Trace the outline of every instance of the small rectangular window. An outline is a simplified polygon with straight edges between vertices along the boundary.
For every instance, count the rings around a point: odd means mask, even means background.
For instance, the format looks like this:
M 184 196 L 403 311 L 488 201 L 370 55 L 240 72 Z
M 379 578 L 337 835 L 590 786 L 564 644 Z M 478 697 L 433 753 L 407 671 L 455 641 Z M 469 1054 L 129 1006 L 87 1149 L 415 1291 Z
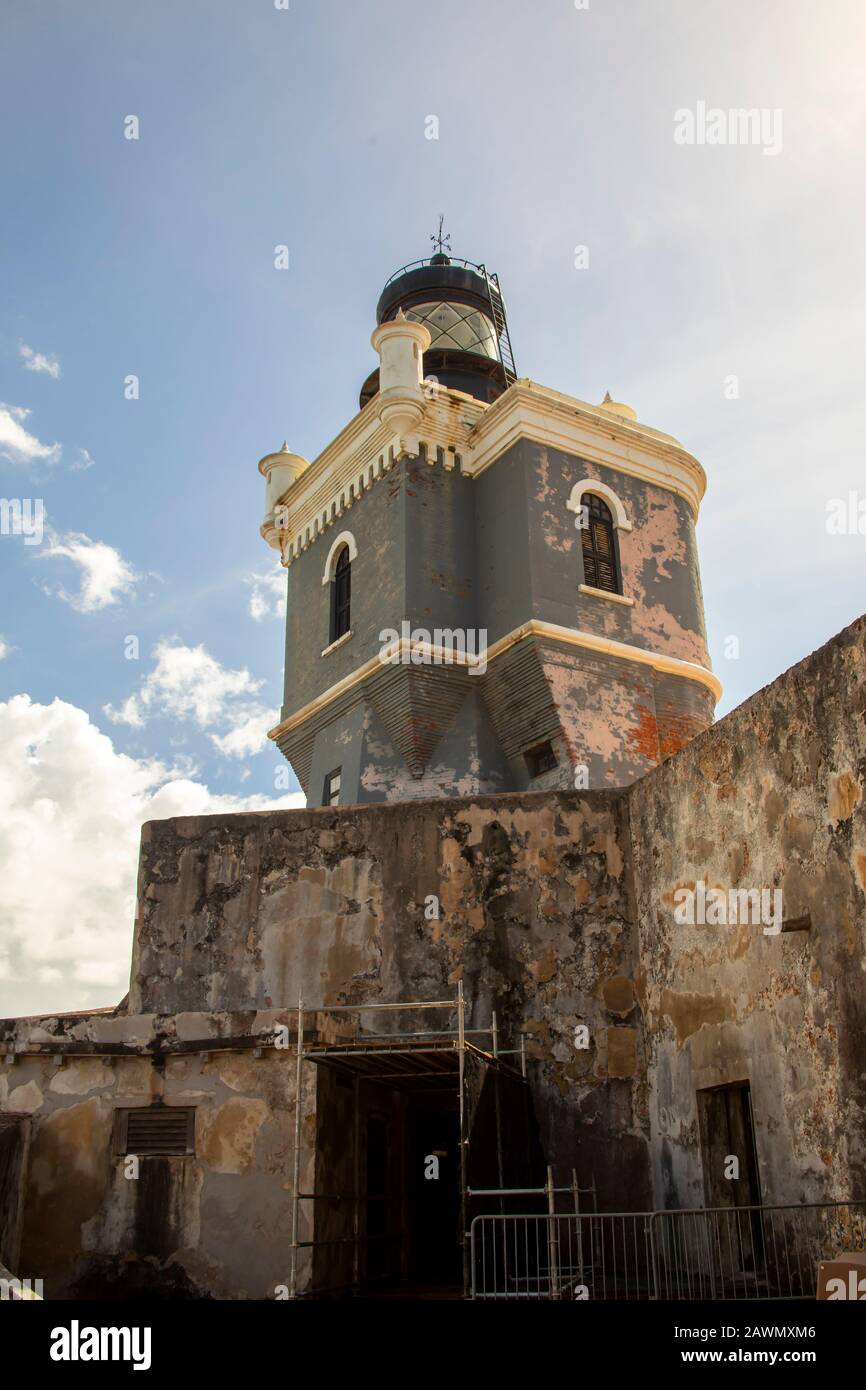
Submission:
M 531 778 L 539 776 L 557 766 L 557 760 L 551 743 L 548 741 L 527 751 L 524 755 L 528 771 Z
M 195 1153 L 195 1108 L 159 1105 L 140 1109 L 122 1108 L 115 1111 L 115 1150 L 119 1153 L 139 1156 L 156 1155 L 186 1155 Z
M 341 782 L 341 767 L 327 774 L 325 782 L 323 802 L 325 805 L 336 806 L 340 804 Z

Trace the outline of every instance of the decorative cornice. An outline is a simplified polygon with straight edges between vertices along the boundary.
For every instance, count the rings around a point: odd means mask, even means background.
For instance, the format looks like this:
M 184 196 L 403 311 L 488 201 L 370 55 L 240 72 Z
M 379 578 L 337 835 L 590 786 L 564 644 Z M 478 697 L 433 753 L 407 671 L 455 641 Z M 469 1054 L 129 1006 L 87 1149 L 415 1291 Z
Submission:
M 468 477 L 479 477 L 520 439 L 528 439 L 637 478 L 685 498 L 696 519 L 707 481 L 702 467 L 672 436 L 521 378 L 490 406 L 460 391 L 438 386 L 432 390 L 416 432 L 429 464 L 440 461 L 447 470 L 458 465 Z M 342 517 L 358 498 L 388 472 L 396 461 L 396 436 L 379 418 L 379 397 L 375 396 L 277 500 L 282 514 L 278 540 L 286 566 Z M 263 523 L 262 533 L 275 531 L 272 516 Z
M 700 463 L 671 436 L 524 379 L 516 381 L 496 402 L 489 406 L 465 442 L 464 472 L 478 477 L 522 437 L 630 475 L 680 495 L 687 501 L 696 519 L 706 487 L 706 475 Z
M 483 655 L 489 663 L 504 651 L 527 637 L 534 636 L 584 648 L 617 658 L 651 666 L 660 673 L 675 675 L 701 683 L 713 694 L 716 701 L 720 698 L 722 691 L 721 681 L 710 669 L 684 659 L 655 652 L 584 630 L 573 629 L 540 620 L 530 620 L 489 647 Z
M 276 501 L 284 514 L 280 528 L 283 563 L 289 565 L 347 512 L 353 504 L 392 468 L 397 459 L 397 437 L 379 418 L 377 394 L 309 467 Z M 446 470 L 455 468 L 461 446 L 485 406 L 464 393 L 437 387 L 433 399 L 426 401 L 417 433 L 430 465 L 440 461 Z M 262 529 L 263 536 L 268 525 L 267 517 Z
M 441 660 L 445 650 L 422 641 L 400 641 L 388 646 L 389 661 L 378 654 L 350 673 L 269 731 L 268 738 L 274 741 L 293 730 L 384 666 L 400 664 L 425 664 L 402 661 L 402 656 L 417 651 L 436 665 L 448 664 L 485 667 L 520 641 L 535 637 L 579 647 L 616 658 L 650 666 L 656 671 L 692 680 L 704 685 L 718 702 L 722 692 L 721 683 L 712 671 L 693 662 L 655 652 L 586 631 L 568 628 L 539 620 L 530 620 L 507 634 L 475 657 L 455 654 L 452 661 Z M 399 650 L 400 659 L 394 659 Z

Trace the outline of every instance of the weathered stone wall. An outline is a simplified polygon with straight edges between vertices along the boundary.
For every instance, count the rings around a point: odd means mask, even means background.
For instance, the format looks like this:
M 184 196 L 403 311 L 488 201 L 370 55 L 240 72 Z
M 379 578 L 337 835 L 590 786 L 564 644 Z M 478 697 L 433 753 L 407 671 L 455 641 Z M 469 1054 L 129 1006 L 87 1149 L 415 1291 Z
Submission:
M 437 996 L 463 978 L 478 1026 L 496 1009 L 504 1026 L 528 1038 L 543 1137 L 556 1163 L 607 1174 L 608 1197 L 624 1201 L 643 1187 L 648 1096 L 657 1204 L 700 1204 L 706 1197 L 695 1092 L 740 1081 L 750 1082 L 762 1193 L 765 1201 L 848 1194 L 864 1189 L 863 1085 L 856 1057 L 864 1042 L 863 968 L 866 837 L 864 830 L 864 625 L 861 621 L 636 784 L 626 795 L 536 793 L 397 806 L 166 823 L 147 828 L 142 852 L 146 889 L 132 990 L 135 1006 L 168 1010 L 222 998 L 236 1007 L 290 1005 L 297 989 L 317 1003 Z M 786 930 L 771 936 L 758 925 L 677 926 L 674 893 L 699 881 L 717 889 L 782 890 Z M 571 1043 L 576 1022 L 590 1026 L 592 1049 L 583 1055 Z M 434 892 L 442 899 L 439 921 L 424 917 L 424 899 Z
M 639 996 L 643 1008 L 657 1205 L 701 1205 L 705 1196 L 696 1105 L 697 1090 L 744 1080 L 750 1081 L 762 1195 L 766 1203 L 866 1196 L 866 770 L 866 621 L 861 619 L 634 786 L 629 795 L 637 900 L 640 963 Z M 781 889 L 785 931 L 765 935 L 763 925 L 676 925 L 674 894 L 701 881 L 710 889 Z
M 523 1034 L 542 1143 L 564 1182 L 576 1166 L 582 1184 L 595 1176 L 603 1204 L 644 1207 L 649 1197 L 641 1039 L 636 1009 L 624 803 L 616 795 L 527 795 L 339 811 L 286 812 L 154 822 L 143 833 L 139 913 L 128 1012 L 12 1020 L 0 1026 L 0 1048 L 16 1057 L 0 1071 L 0 1106 L 32 1115 L 33 1139 L 27 1189 L 23 1258 L 48 1295 L 165 1288 L 175 1296 L 267 1297 L 289 1278 L 294 1107 L 294 1053 L 266 1048 L 258 1058 L 247 1045 L 281 1021 L 293 1028 L 298 991 L 308 1005 L 456 997 L 458 979 L 465 985 L 469 1028 L 487 1027 L 496 1008 L 502 1047 L 517 1046 Z M 328 1076 L 320 1115 L 316 1067 L 305 1067 L 301 1190 L 353 1190 L 353 1136 L 340 1120 L 340 1094 Z M 128 1180 L 111 1141 L 116 1107 L 149 1105 L 154 1099 L 196 1107 L 196 1153 L 188 1158 L 143 1159 L 140 1179 Z M 319 1204 L 317 1235 L 344 1234 L 351 1208 Z M 527 1139 L 523 1117 L 504 1142 L 522 1156 Z M 319 1279 L 347 1273 L 323 1251 Z M 361 1015 L 378 1032 L 395 1026 L 393 1015 Z M 577 1023 L 588 1024 L 590 1047 L 574 1048 Z M 312 1204 L 304 1203 L 301 1240 L 312 1234 Z M 398 1026 L 429 1027 L 430 1015 L 409 1015 Z M 334 1028 L 345 1015 L 318 1015 L 317 1029 Z M 424 915 L 433 894 L 439 898 L 439 917 Z M 488 1165 L 476 1185 L 495 1181 Z M 511 1155 L 505 1178 L 517 1182 Z M 438 1015 L 434 1027 L 457 1022 Z M 303 1261 L 301 1288 L 311 1271 Z
M 264 1048 L 258 1057 L 249 1043 L 283 1021 L 295 1033 L 291 1015 L 265 1011 L 242 1014 L 183 1013 L 167 1018 L 102 1014 L 19 1020 L 0 1025 L 0 1050 L 16 1058 L 0 1072 L 0 1106 L 30 1115 L 32 1128 L 19 1267 L 30 1277 L 44 1279 L 46 1297 L 105 1297 L 108 1291 L 178 1297 L 273 1297 L 276 1285 L 289 1283 L 295 1107 L 295 1049 Z M 185 1157 L 140 1157 L 138 1177 L 130 1178 L 113 1142 L 116 1108 L 149 1106 L 156 1101 L 195 1108 L 195 1154 Z M 311 1190 L 314 1169 L 316 1077 L 309 1067 L 302 1098 L 302 1190 Z M 310 1212 L 302 1209 L 302 1240 L 311 1235 Z M 309 1273 L 306 1256 L 299 1267 L 301 1288 Z
M 625 804 L 616 794 L 525 793 L 456 801 L 180 819 L 145 825 L 142 840 L 141 893 L 130 995 L 131 1010 L 163 1013 L 220 1007 L 238 1009 L 290 1007 L 302 993 L 309 1005 L 448 998 L 462 979 L 470 1009 L 468 1027 L 488 1027 L 493 1009 L 511 1046 L 525 1033 L 543 1141 L 553 1161 L 569 1173 L 573 1164 L 587 1181 L 593 1172 L 610 1201 L 640 1205 L 648 1196 L 640 1029 L 633 982 L 635 966 Z M 573 1046 L 576 1024 L 587 1024 L 592 1042 L 586 1051 Z M 439 897 L 439 919 L 424 914 L 430 894 Z
M 698 1092 L 749 1082 L 763 1201 L 783 1202 L 864 1196 L 866 1082 L 866 621 L 862 619 L 625 792 L 544 791 L 399 804 L 178 819 L 144 826 L 131 988 L 124 1010 L 0 1023 L 0 1050 L 16 1058 L 0 1070 L 0 1109 L 33 1117 L 21 1269 L 53 1294 L 157 1277 L 176 1293 L 264 1297 L 288 1279 L 294 1098 L 292 1052 L 270 1049 L 255 1057 L 250 1044 L 280 1021 L 292 1028 L 299 992 L 308 1007 L 449 998 L 464 983 L 469 1028 L 487 1028 L 496 1009 L 503 1047 L 524 1039 L 542 1146 L 560 1179 L 597 1180 L 601 1209 L 700 1205 L 710 1195 L 698 1116 Z M 114 1109 L 157 1098 L 198 1109 L 195 1157 L 152 1161 L 145 1186 L 125 1178 L 111 1142 Z M 348 1103 L 327 1085 L 318 1115 L 315 1075 L 303 1093 L 301 1190 L 313 1190 L 317 1139 L 326 1177 L 349 1184 L 356 1151 L 343 1137 Z M 781 890 L 783 931 L 768 935 L 764 923 L 678 924 L 673 913 L 681 891 Z M 346 1211 L 323 1211 L 320 1230 L 345 1230 Z M 393 1015 L 364 1013 L 366 1027 L 387 1032 Z M 320 1014 L 313 1026 L 333 1032 L 345 1015 Z M 575 1048 L 575 1028 L 587 1025 L 590 1047 Z M 312 1232 L 306 1205 L 300 1238 Z M 428 1027 L 423 1014 L 401 1026 Z

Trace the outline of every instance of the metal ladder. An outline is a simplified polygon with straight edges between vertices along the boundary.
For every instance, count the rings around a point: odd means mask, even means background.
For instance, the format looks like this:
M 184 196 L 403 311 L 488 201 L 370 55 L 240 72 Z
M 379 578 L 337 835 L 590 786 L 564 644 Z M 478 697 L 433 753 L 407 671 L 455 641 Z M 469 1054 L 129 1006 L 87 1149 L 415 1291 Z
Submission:
M 487 285 L 492 319 L 496 330 L 500 362 L 504 371 L 506 388 L 511 386 L 517 379 L 516 371 L 507 320 L 501 306 L 503 302 L 497 273 L 487 273 L 486 268 L 482 267 Z

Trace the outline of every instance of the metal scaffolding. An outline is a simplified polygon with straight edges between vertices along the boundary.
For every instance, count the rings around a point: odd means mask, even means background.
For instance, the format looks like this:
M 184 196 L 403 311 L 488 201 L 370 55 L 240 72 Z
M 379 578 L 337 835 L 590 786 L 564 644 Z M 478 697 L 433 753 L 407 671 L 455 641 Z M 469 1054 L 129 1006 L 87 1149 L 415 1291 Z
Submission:
M 457 1091 L 459 1135 L 459 1181 L 464 1295 L 470 1292 L 469 1243 L 470 1239 L 469 1202 L 473 1196 L 504 1198 L 518 1189 L 505 1189 L 499 1079 L 505 1074 L 525 1085 L 527 1072 L 524 1036 L 517 1047 L 501 1048 L 496 1013 L 487 1028 L 466 1029 L 466 1005 L 461 981 L 455 999 L 317 1006 L 313 1009 L 299 997 L 297 1012 L 291 1261 L 289 1295 L 292 1300 L 302 1296 L 298 1286 L 299 1251 L 330 1245 L 353 1245 L 351 1290 L 360 1290 L 360 1248 L 368 1239 L 360 1234 L 361 1204 L 377 1199 L 360 1193 L 359 1085 L 368 1081 L 393 1090 L 413 1093 Z M 302 1124 L 305 1062 L 329 1067 L 352 1079 L 354 1094 L 353 1146 L 354 1180 L 352 1193 L 302 1192 L 301 1187 Z M 499 1188 L 471 1190 L 468 1179 L 467 1061 L 472 1058 L 493 1072 Z M 315 1014 L 405 1013 L 419 1010 L 447 1010 L 456 1016 L 456 1027 L 388 1033 L 362 1032 L 357 1024 L 353 1038 L 331 1043 L 304 1040 L 304 1020 Z M 311 1240 L 300 1240 L 301 1202 L 352 1203 L 352 1235 L 331 1241 L 315 1239 L 315 1204 Z M 488 1048 L 475 1039 L 489 1039 Z M 331 1289 L 311 1292 L 335 1292 Z

